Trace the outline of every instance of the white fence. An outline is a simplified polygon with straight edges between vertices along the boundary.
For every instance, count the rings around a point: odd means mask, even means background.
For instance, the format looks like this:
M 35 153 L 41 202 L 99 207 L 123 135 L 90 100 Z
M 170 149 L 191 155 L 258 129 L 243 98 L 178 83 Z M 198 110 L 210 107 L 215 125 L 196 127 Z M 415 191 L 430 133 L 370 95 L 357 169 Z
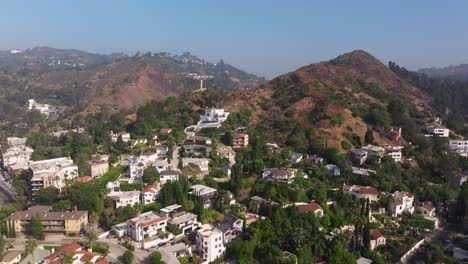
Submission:
M 425 240 L 426 239 L 422 239 L 413 246 L 410 250 L 406 252 L 400 260 L 400 263 L 404 264 L 407 263 L 408 260 L 411 255 L 418 250 L 421 245 L 424 244 Z

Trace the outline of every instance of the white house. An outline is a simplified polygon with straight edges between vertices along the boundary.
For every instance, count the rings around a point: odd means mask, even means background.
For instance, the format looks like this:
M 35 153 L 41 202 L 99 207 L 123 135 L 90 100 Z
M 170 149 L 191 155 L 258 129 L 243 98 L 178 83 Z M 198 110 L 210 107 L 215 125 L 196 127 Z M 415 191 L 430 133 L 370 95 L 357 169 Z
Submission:
M 468 140 L 449 140 L 449 149 L 451 152 L 459 154 L 461 156 L 468 157 Z
M 223 242 L 223 234 L 221 231 L 209 224 L 205 224 L 197 231 L 196 240 L 196 248 L 199 253 L 200 257 L 200 264 L 207 264 L 211 262 L 224 255 L 226 249 Z
M 428 136 L 448 137 L 449 137 L 449 134 L 450 130 L 446 128 L 440 128 L 432 126 L 427 128 L 426 129 L 427 134 L 428 132 Z
M 275 181 L 284 182 L 290 184 L 292 183 L 294 178 L 297 176 L 297 171 L 299 170 L 292 168 L 267 168 L 263 170 L 262 174 L 262 178 L 265 180 L 271 180 Z
M 413 214 L 414 210 L 413 202 L 414 200 L 414 195 L 407 192 L 402 192 L 398 191 L 393 194 L 393 201 L 390 202 L 389 209 L 393 217 L 394 216 L 395 217 L 405 213 Z
M 360 199 L 367 199 L 371 202 L 374 202 L 378 200 L 378 195 L 379 193 L 377 189 L 372 187 L 367 186 L 351 185 L 344 185 L 342 189 L 344 194 L 349 194 L 356 197 Z
M 195 196 L 199 197 L 203 200 L 205 209 L 206 208 L 210 208 L 212 203 L 211 199 L 215 197 L 217 193 L 217 190 L 213 188 L 204 185 L 198 184 L 190 187 L 190 191 L 189 194 Z
M 112 192 L 107 196 L 113 199 L 114 199 L 116 204 L 116 208 L 124 207 L 128 205 L 133 206 L 139 203 L 140 203 L 140 201 L 141 191 L 120 191 L 116 192 Z
M 303 157 L 304 156 L 300 153 L 295 152 L 291 152 L 289 155 L 288 161 L 291 163 L 297 163 L 302 161 Z
M 111 139 L 112 143 L 118 142 L 117 141 L 120 136 L 124 142 L 126 142 L 130 141 L 131 137 L 130 139 L 130 134 L 129 132 L 125 132 L 115 133 L 111 132 Z
M 204 128 L 209 128 L 213 127 L 218 128 L 220 127 L 222 123 L 226 121 L 230 113 L 229 112 L 225 112 L 224 109 L 208 108 L 206 108 L 203 115 L 200 116 L 200 120 L 197 124 L 197 126 L 196 130 L 198 131 Z
M 157 184 L 152 184 L 142 189 L 142 204 L 147 204 L 155 202 L 159 197 L 161 189 L 159 185 Z
M 153 162 L 151 166 L 157 169 L 160 174 L 162 172 L 168 170 L 169 166 L 169 162 L 168 164 L 167 160 L 155 160 L 157 161 Z
M 390 146 L 385 148 L 386 155 L 392 157 L 392 159 L 396 162 L 401 162 L 402 158 L 402 151 L 400 151 L 404 148 L 400 146 Z
M 165 232 L 166 230 L 168 218 L 160 215 L 152 211 L 148 211 L 150 212 L 143 213 L 138 216 L 127 221 L 128 227 L 128 235 L 134 240 L 139 242 L 145 239 L 151 238 L 159 235 L 160 234 Z
M 201 224 L 198 220 L 197 221 L 198 216 L 192 213 L 182 211 L 179 212 L 171 214 L 168 223 L 176 225 L 178 228 L 182 229 L 183 233 L 186 234 L 190 233 L 198 228 Z
M 16 171 L 27 169 L 33 152 L 33 149 L 24 145 L 16 145 L 8 148 L 3 152 L 2 159 L 3 163 L 3 167 L 9 170 Z
M 380 246 L 384 246 L 386 243 L 386 238 L 376 229 L 370 229 L 370 244 L 371 250 L 373 250 L 378 247 Z
M 74 178 L 78 177 L 78 166 L 74 164 L 72 159 L 68 157 L 63 157 L 59 158 L 30 162 L 29 169 L 32 176 L 30 182 L 30 187 L 33 195 L 39 190 L 51 186 L 57 188 L 61 190 L 69 180 L 71 182 Z
M 191 165 L 195 165 L 199 167 L 202 172 L 208 172 L 209 170 L 209 160 L 205 158 L 182 158 L 182 167 L 186 167 Z
M 436 216 L 436 212 L 435 208 L 432 203 L 433 202 L 427 201 L 423 202 L 421 202 L 416 204 L 415 206 L 415 210 L 422 213 L 424 217 L 425 216 L 434 217 Z
M 165 170 L 167 171 L 162 171 L 160 174 L 160 182 L 162 185 L 169 181 L 175 181 L 179 179 L 180 174 L 178 171 L 170 170 Z
M 293 204 L 296 205 L 300 213 L 301 212 L 313 212 L 316 216 L 320 218 L 323 217 L 324 213 L 324 211 L 322 207 L 317 203 L 313 201 L 308 202 L 310 203 L 297 202 Z

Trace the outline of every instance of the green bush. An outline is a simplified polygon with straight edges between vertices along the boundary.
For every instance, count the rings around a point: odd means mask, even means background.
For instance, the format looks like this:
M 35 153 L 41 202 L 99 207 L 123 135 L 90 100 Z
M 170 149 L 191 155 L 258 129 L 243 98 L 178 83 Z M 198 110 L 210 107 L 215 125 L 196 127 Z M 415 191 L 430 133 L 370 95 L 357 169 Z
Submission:
M 353 147 L 352 146 L 349 142 L 345 141 L 343 141 L 342 140 L 341 145 L 344 150 L 349 150 Z

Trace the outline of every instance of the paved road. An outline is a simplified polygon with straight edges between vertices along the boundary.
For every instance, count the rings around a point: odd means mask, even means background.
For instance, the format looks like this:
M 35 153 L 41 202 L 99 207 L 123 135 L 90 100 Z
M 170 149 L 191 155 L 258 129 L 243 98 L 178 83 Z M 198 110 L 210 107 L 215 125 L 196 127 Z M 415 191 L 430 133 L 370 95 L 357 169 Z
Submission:
M 109 247 L 109 251 L 108 255 L 110 258 L 118 260 L 120 256 L 122 256 L 127 249 L 122 245 L 121 245 L 117 239 L 108 239 L 105 237 L 97 239 L 97 243 L 101 243 Z M 134 254 L 134 259 L 133 263 L 145 263 L 146 260 L 150 253 L 150 252 L 143 250 L 139 249 L 135 249 Z

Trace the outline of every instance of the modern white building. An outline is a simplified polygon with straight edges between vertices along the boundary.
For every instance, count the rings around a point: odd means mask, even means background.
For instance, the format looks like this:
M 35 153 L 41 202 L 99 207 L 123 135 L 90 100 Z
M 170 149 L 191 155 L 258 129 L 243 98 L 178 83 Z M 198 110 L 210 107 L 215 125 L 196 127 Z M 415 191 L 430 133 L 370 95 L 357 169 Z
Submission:
M 190 191 L 189 193 L 190 195 L 198 197 L 202 199 L 204 203 L 204 207 L 206 208 L 210 208 L 212 203 L 211 199 L 215 197 L 217 193 L 217 190 L 213 188 L 204 185 L 198 184 L 190 187 Z
M 156 160 L 150 165 L 153 167 L 157 169 L 159 173 L 163 173 L 161 172 L 168 170 L 169 166 L 169 162 L 168 164 L 167 160 Z
M 57 188 L 61 190 L 69 180 L 71 182 L 74 178 L 78 177 L 78 167 L 74 164 L 72 159 L 68 157 L 63 157 L 59 158 L 30 162 L 29 168 L 31 175 L 30 185 L 33 196 L 38 190 L 51 186 Z
M 446 128 L 440 128 L 432 126 L 433 127 L 430 127 L 426 128 L 427 135 L 430 136 L 447 137 L 449 137 L 450 130 Z
M 128 235 L 134 240 L 139 242 L 148 238 L 154 237 L 166 231 L 166 229 L 168 218 L 164 216 L 158 214 L 155 212 L 151 211 L 141 214 L 138 216 L 127 221 L 128 227 Z
M 111 132 L 111 139 L 112 143 L 118 142 L 117 141 L 120 136 L 124 142 L 126 142 L 130 141 L 131 137 L 130 133 L 129 132 L 125 132 L 115 133 Z
M 401 162 L 402 158 L 402 151 L 403 147 L 399 146 L 393 146 L 389 147 L 386 147 L 385 149 L 386 155 L 392 157 L 392 159 L 396 162 Z
M 116 192 L 112 192 L 107 196 L 113 199 L 114 199 L 116 204 L 116 208 L 124 207 L 128 205 L 133 206 L 139 203 L 140 203 L 140 201 L 141 191 L 120 191 Z
M 215 224 L 215 227 L 219 230 L 223 232 L 223 240 L 224 244 L 228 244 L 229 243 L 241 233 L 243 229 L 243 220 L 231 214 L 226 214 L 224 217 L 223 221 L 220 222 Z
M 468 140 L 449 140 L 449 150 L 454 153 L 456 153 L 461 156 L 468 157 Z
M 205 264 L 209 263 L 224 255 L 226 249 L 223 242 L 223 234 L 221 231 L 209 224 L 205 224 L 197 231 L 196 240 L 196 248 L 200 255 L 200 263 Z

